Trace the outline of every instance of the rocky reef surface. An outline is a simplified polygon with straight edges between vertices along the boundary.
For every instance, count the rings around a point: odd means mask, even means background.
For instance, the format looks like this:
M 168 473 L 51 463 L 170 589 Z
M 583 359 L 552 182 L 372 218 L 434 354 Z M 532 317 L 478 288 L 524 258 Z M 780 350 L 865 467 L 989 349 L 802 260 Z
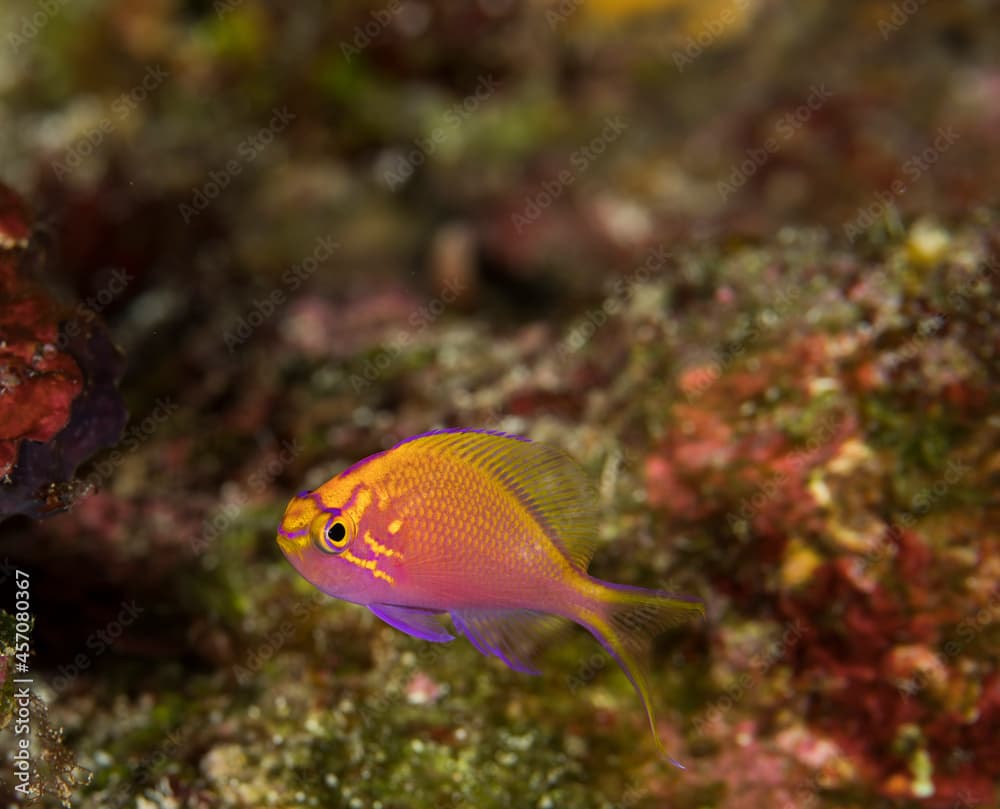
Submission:
M 508 807 L 542 809 L 913 807 L 987 809 L 1000 797 L 1000 258 L 997 30 L 974 6 L 803 3 L 790 10 L 765 3 L 345 4 L 336 13 L 257 2 L 54 5 L 36 21 L 31 2 L 12 0 L 0 20 L 17 39 L 0 59 L 0 178 L 15 190 L 0 197 L 0 489 L 3 598 L 21 571 L 30 574 L 33 794 L 38 804 L 155 809 Z M 652 649 L 661 735 L 685 772 L 660 762 L 629 681 L 582 630 L 548 652 L 542 677 L 520 676 L 461 641 L 437 646 L 402 635 L 360 608 L 320 596 L 284 562 L 273 538 L 289 496 L 412 434 L 450 426 L 502 429 L 565 448 L 594 476 L 602 517 L 593 572 L 603 578 L 694 594 L 706 600 L 706 620 L 668 630 Z M 14 766 L 16 621 L 0 620 L 0 747 Z M 63 339 L 75 322 L 104 347 Z M 78 404 L 89 386 L 102 390 L 103 410 Z M 0 797 L 17 802 L 13 766 Z

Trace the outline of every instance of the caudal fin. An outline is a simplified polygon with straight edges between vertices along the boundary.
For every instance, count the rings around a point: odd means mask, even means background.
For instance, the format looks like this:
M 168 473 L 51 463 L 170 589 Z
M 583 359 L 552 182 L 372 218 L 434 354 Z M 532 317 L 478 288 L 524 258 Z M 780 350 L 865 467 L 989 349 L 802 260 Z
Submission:
M 662 755 L 678 768 L 686 769 L 667 753 L 657 733 L 654 711 L 651 703 L 647 673 L 648 646 L 652 638 L 663 630 L 704 614 L 704 606 L 700 601 L 661 591 L 620 585 L 589 578 L 591 597 L 589 605 L 581 611 L 578 621 L 587 628 L 617 662 L 633 685 L 643 704 L 655 742 Z

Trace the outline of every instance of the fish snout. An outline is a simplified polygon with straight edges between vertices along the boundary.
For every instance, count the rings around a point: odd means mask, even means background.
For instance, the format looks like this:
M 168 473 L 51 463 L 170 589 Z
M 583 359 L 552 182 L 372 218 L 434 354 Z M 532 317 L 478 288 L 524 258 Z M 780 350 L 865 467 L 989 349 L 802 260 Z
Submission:
M 289 538 L 279 533 L 277 537 L 277 543 L 285 556 L 290 559 L 303 557 L 303 541 L 299 539 L 295 539 Z

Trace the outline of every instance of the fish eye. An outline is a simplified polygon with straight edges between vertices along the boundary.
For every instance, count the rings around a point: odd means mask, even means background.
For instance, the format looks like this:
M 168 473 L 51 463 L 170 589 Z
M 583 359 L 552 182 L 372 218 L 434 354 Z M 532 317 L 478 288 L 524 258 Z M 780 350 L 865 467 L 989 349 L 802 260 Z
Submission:
M 320 550 L 326 553 L 339 553 L 344 550 L 352 537 L 353 532 L 348 522 L 344 517 L 336 516 L 328 519 L 323 526 L 321 532 L 317 537 L 315 543 Z

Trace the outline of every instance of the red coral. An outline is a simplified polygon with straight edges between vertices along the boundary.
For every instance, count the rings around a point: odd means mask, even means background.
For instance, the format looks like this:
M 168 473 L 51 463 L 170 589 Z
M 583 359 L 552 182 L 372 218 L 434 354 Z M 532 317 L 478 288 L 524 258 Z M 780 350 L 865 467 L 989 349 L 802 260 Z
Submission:
M 900 728 L 910 725 L 920 728 L 934 767 L 935 794 L 926 800 L 929 807 L 979 806 L 988 793 L 989 779 L 1000 773 L 1000 745 L 994 731 L 1000 718 L 1000 688 L 995 674 L 984 683 L 976 710 L 978 720 L 971 722 L 943 697 L 950 679 L 965 679 L 932 651 L 948 613 L 940 606 L 932 621 L 913 605 L 924 602 L 916 596 L 926 584 L 925 572 L 892 591 L 879 584 L 866 593 L 855 588 L 849 568 L 851 560 L 839 559 L 829 562 L 813 575 L 808 591 L 782 597 L 779 610 L 786 618 L 805 628 L 802 641 L 796 646 L 795 663 L 802 681 L 816 684 L 818 698 L 812 702 L 811 720 L 850 754 L 853 761 L 882 785 L 882 792 L 891 798 L 911 789 L 907 757 L 894 752 Z M 917 536 L 904 531 L 900 555 L 926 553 Z M 840 618 L 830 615 L 830 604 L 841 605 Z M 954 760 L 956 751 L 967 757 L 967 761 Z
M 753 354 L 754 366 L 714 364 L 686 372 L 678 382 L 685 399 L 670 406 L 664 437 L 645 462 L 648 501 L 675 522 L 713 523 L 736 541 L 711 543 L 704 558 L 715 570 L 713 586 L 741 606 L 774 611 L 780 626 L 794 627 L 800 637 L 782 652 L 798 688 L 813 695 L 804 716 L 812 731 L 831 741 L 863 782 L 876 784 L 885 797 L 913 797 L 917 754 L 931 763 L 934 794 L 925 799 L 928 806 L 984 806 L 991 778 L 1000 773 L 997 728 L 1000 689 L 992 679 L 976 694 L 966 671 L 946 649 L 947 629 L 961 619 L 931 543 L 917 530 L 886 525 L 881 536 L 878 485 L 884 474 L 879 458 L 860 433 L 864 410 L 841 395 L 836 412 L 815 413 L 800 441 L 792 441 L 765 397 L 772 389 L 779 390 L 780 416 L 794 411 L 794 403 L 815 401 L 817 380 L 839 379 L 841 392 L 861 397 L 879 382 L 879 364 L 866 353 L 867 345 L 854 352 L 847 341 L 816 335 Z M 808 574 L 786 589 L 773 569 L 785 559 L 790 537 L 810 550 Z M 849 517 L 866 517 L 855 525 Z
M 670 410 L 671 429 L 646 463 L 646 488 L 650 505 L 667 510 L 674 518 L 697 521 L 721 509 L 751 519 L 756 529 L 768 535 L 780 526 L 808 518 L 813 502 L 805 490 L 808 471 L 832 456 L 846 439 L 858 432 L 853 418 L 817 430 L 817 439 L 804 449 L 794 446 L 783 431 L 769 424 L 754 425 L 741 436 L 733 425 L 743 419 L 733 409 L 764 394 L 769 387 L 776 386 L 806 394 L 811 379 L 833 373 L 825 339 L 809 336 L 781 350 L 769 350 L 757 356 L 758 368 L 752 372 L 733 367 L 721 375 L 717 366 L 690 369 L 680 378 L 680 388 L 689 401 L 676 403 Z
M 0 477 L 8 475 L 12 470 L 20 442 L 26 439 L 44 442 L 54 437 L 68 422 L 72 402 L 80 392 L 83 380 L 78 364 L 71 356 L 57 350 L 59 310 L 49 298 L 20 278 L 18 270 L 25 254 L 30 226 L 27 213 L 20 201 L 7 189 L 0 185 L 0 339 L 0 460 Z
M 50 301 L 27 284 L 0 298 L 0 334 L 4 335 L 0 348 L 0 401 L 4 402 L 0 415 L 0 458 L 8 459 L 6 464 L 0 464 L 0 475 L 7 475 L 11 470 L 19 443 L 26 439 L 44 442 L 54 437 L 68 422 L 72 403 L 83 387 L 83 378 L 79 366 L 72 356 L 58 350 L 56 346 L 58 328 L 55 322 L 56 314 Z M 15 262 L 8 256 L 0 255 L 0 274 Z
M 31 219 L 20 198 L 0 184 L 0 482 L 0 519 L 18 512 L 40 516 L 68 505 L 74 487 L 66 485 L 77 465 L 98 448 L 116 440 L 124 424 L 125 412 L 114 388 L 120 369 L 120 355 L 91 317 L 84 325 L 71 319 L 71 313 L 26 279 L 28 264 L 35 259 L 30 243 Z

